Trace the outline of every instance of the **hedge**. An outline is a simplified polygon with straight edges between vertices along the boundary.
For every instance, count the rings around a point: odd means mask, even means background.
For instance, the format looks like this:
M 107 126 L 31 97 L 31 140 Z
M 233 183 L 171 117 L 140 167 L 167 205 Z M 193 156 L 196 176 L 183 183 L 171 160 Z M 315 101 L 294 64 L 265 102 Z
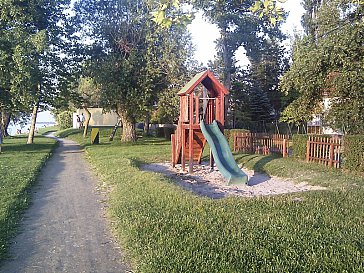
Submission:
M 292 139 L 293 141 L 293 156 L 300 159 L 305 159 L 306 157 L 306 151 L 307 147 L 308 135 L 306 134 L 295 134 Z
M 364 171 L 364 135 L 346 135 L 344 138 L 344 142 L 343 163 L 343 167 L 346 169 L 362 172 Z

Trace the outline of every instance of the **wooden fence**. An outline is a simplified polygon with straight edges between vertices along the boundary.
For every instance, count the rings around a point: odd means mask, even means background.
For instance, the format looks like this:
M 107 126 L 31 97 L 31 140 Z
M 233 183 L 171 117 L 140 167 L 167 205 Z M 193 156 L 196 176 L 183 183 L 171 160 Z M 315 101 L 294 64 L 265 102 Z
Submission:
M 288 146 L 289 136 L 285 135 L 277 134 L 271 135 L 259 133 L 234 133 L 234 143 L 233 148 L 234 152 L 254 153 L 264 154 L 266 155 L 272 153 L 281 153 L 285 158 L 288 154 Z
M 317 162 L 325 165 L 331 167 L 340 168 L 341 163 L 342 141 L 340 138 L 321 137 L 313 136 L 309 136 L 309 140 L 307 141 L 306 162 Z

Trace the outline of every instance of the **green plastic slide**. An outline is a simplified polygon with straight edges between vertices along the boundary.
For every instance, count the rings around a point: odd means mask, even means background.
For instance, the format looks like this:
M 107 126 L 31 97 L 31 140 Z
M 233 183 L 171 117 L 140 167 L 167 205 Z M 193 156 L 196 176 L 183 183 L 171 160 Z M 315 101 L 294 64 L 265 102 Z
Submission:
M 248 176 L 240 169 L 235 160 L 233 156 L 229 145 L 225 137 L 221 131 L 215 119 L 211 125 L 207 125 L 202 121 L 200 125 L 202 132 L 211 148 L 213 154 L 214 160 L 219 170 L 222 174 L 228 181 L 228 185 L 237 184 L 248 183 Z

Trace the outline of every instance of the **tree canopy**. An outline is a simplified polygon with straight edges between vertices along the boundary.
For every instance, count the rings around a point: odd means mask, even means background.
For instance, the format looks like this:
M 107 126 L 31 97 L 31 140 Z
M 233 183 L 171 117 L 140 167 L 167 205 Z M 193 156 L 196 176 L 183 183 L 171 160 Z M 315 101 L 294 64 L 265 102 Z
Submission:
M 306 35 L 296 41 L 293 54 L 293 63 L 290 69 L 284 76 L 281 83 L 282 90 L 288 93 L 295 93 L 297 98 L 284 112 L 283 120 L 297 123 L 311 120 L 313 114 L 322 113 L 326 124 L 349 133 L 364 133 L 364 127 L 363 118 L 364 114 L 364 75 L 363 71 L 364 65 L 364 53 L 363 48 L 364 34 L 363 5 L 358 5 L 346 0 L 316 1 L 305 0 L 305 6 L 307 11 L 304 17 Z M 323 112 L 322 102 L 324 97 L 329 97 L 331 104 L 328 110 Z
M 189 53 L 189 38 L 184 27 L 176 26 L 169 29 L 161 29 L 150 19 L 148 6 L 145 1 L 109 1 L 78 1 L 75 10 L 80 21 L 78 25 L 83 26 L 83 33 L 92 38 L 89 57 L 85 64 L 85 74 L 91 77 L 100 86 L 101 98 L 101 105 L 106 109 L 115 109 L 122 120 L 123 128 L 122 141 L 135 141 L 136 137 L 134 125 L 137 119 L 143 118 L 151 113 L 153 104 L 158 100 L 158 94 L 171 86 L 185 68 L 186 58 Z
M 64 11 L 69 4 L 69 0 L 53 1 L 55 0 L 35 1 L 14 1 L 0 1 L 0 61 L 0 99 L 1 111 L 5 113 L 17 115 L 22 112 L 26 114 L 33 113 L 33 122 L 35 126 L 36 114 L 39 107 L 46 105 L 51 105 L 60 90 L 60 86 L 65 76 L 66 59 L 62 55 L 67 51 L 66 47 L 67 41 L 67 25 Z M 33 125 L 28 138 L 28 143 L 33 143 L 34 127 Z

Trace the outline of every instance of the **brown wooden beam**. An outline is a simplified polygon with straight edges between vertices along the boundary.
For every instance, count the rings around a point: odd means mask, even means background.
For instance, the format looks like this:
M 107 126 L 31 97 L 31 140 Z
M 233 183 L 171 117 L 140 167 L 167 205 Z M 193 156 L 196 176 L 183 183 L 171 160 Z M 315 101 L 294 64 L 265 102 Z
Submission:
M 189 93 L 189 117 L 190 115 L 189 124 L 189 173 L 193 173 L 193 127 L 192 129 L 193 121 L 193 115 L 194 97 L 192 92 L 190 95 Z

